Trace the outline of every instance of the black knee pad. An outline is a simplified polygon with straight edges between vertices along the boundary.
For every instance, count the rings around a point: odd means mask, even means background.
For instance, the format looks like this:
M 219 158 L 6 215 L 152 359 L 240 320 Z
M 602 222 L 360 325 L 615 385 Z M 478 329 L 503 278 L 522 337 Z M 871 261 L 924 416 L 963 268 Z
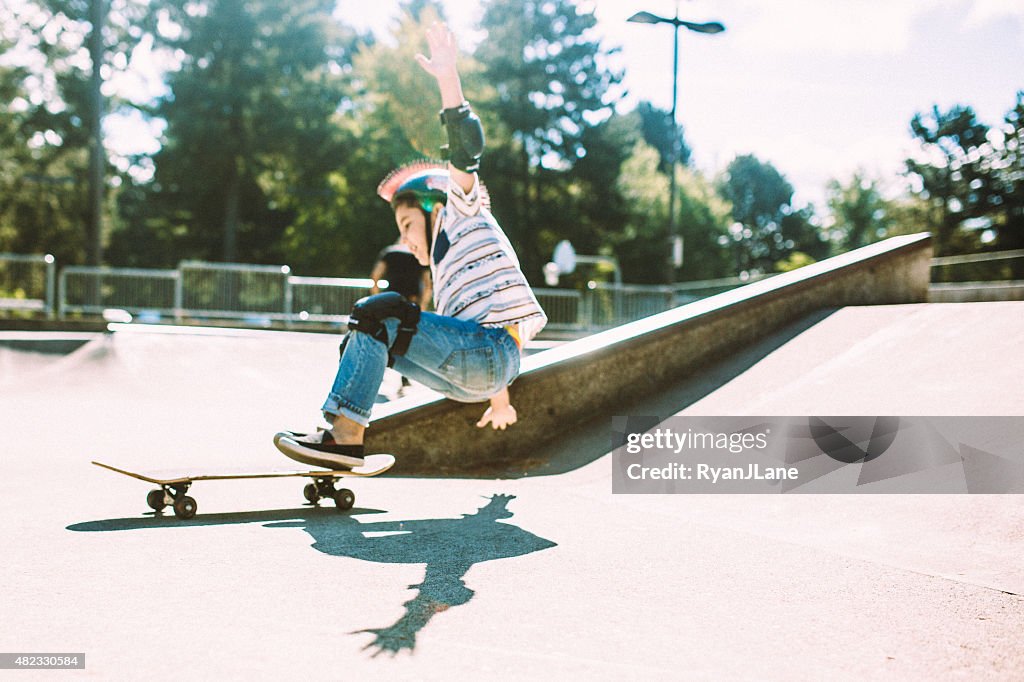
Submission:
M 406 353 L 412 337 L 416 332 L 420 316 L 420 308 L 396 292 L 386 292 L 362 298 L 356 302 L 349 318 L 349 329 L 365 333 L 388 347 L 387 331 L 383 321 L 392 317 L 399 321 L 399 328 L 394 342 L 389 346 L 391 354 L 400 356 Z

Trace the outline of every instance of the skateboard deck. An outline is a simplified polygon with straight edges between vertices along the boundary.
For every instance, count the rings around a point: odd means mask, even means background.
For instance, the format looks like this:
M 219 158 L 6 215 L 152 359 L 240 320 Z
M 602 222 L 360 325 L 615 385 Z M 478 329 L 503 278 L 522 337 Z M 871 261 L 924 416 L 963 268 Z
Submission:
M 214 473 L 191 475 L 169 475 L 164 472 L 133 472 L 97 461 L 91 461 L 94 465 L 117 473 L 160 486 L 160 489 L 151 491 L 147 496 L 147 503 L 157 514 L 170 505 L 179 519 L 189 519 L 195 516 L 197 509 L 197 502 L 186 494 L 194 481 L 303 477 L 314 479 L 304 487 L 305 500 L 315 505 L 323 498 L 333 499 L 338 509 L 344 511 L 352 508 L 355 499 L 354 492 L 345 488 L 335 489 L 335 479 L 349 477 L 364 478 L 376 476 L 389 470 L 395 464 L 395 457 L 389 454 L 366 455 L 364 465 L 352 469 L 330 470 L 323 469 L 303 470 L 277 470 L 258 472 L 242 472 Z

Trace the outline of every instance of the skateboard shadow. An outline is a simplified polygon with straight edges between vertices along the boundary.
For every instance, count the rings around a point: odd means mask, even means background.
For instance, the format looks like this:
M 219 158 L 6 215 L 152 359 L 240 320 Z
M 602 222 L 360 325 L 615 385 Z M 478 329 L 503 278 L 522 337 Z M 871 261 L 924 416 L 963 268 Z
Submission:
M 66 526 L 67 530 L 78 532 L 104 532 L 172 528 L 184 528 L 202 526 L 265 523 L 280 521 L 291 521 L 308 518 L 313 524 L 319 521 L 335 522 L 344 517 L 331 507 L 319 507 L 308 506 L 299 509 L 291 508 L 287 509 L 209 514 L 201 514 L 189 520 L 182 520 L 169 513 L 161 514 L 150 512 L 138 517 L 99 520 L 79 523 Z M 383 510 L 356 507 L 346 512 L 347 516 L 388 513 Z
M 356 508 L 343 515 L 329 509 L 314 508 L 226 514 L 213 514 L 182 521 L 175 518 L 150 515 L 145 518 L 98 520 L 68 526 L 68 530 L 79 532 L 100 532 L 250 523 L 263 523 L 268 528 L 303 528 L 313 539 L 313 548 L 327 555 L 388 564 L 426 564 L 423 582 L 408 587 L 417 591 L 415 596 L 404 604 L 405 612 L 395 623 L 379 628 L 369 628 L 350 634 L 372 634 L 374 639 L 363 648 L 373 651 L 374 656 L 414 651 L 417 637 L 435 615 L 470 601 L 476 593 L 465 584 L 465 576 L 473 565 L 488 561 L 517 557 L 557 546 L 555 542 L 542 538 L 505 521 L 514 515 L 507 507 L 516 496 L 495 494 L 480 508 L 459 518 L 363 522 L 360 517 L 385 513 L 380 510 Z

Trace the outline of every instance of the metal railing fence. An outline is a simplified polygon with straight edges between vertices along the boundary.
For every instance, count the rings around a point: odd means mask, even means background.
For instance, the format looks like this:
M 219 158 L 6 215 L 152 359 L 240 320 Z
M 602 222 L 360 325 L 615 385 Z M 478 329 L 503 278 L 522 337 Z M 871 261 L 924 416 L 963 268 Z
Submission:
M 346 321 L 356 301 L 369 294 L 373 283 L 370 279 L 311 277 L 292 276 L 287 279 L 291 290 L 291 299 L 292 321 L 301 321 L 340 323 Z
M 176 270 L 68 266 L 61 271 L 57 312 L 61 318 L 74 314 L 99 315 L 110 309 L 120 309 L 153 322 L 166 317 L 179 321 L 187 319 L 218 319 L 241 320 L 248 325 L 263 326 L 272 321 L 345 323 L 355 301 L 369 293 L 372 282 L 368 279 L 302 277 L 291 275 L 289 266 L 270 266 L 184 261 Z
M 64 267 L 60 274 L 55 314 L 62 318 L 74 315 L 100 315 L 110 309 L 123 310 L 146 321 L 219 319 L 238 320 L 249 326 L 265 326 L 273 322 L 288 324 L 315 323 L 344 324 L 355 302 L 370 293 L 371 279 L 293 276 L 288 266 L 251 265 L 184 261 L 175 270 L 76 266 Z M 568 331 L 592 331 L 636 320 L 752 281 L 735 279 L 681 284 L 673 287 L 596 283 L 584 292 L 571 289 L 534 289 L 538 299 L 549 318 L 548 329 Z
M 0 253 L 0 310 L 17 310 L 53 314 L 56 289 L 56 263 L 53 255 L 24 255 L 8 253 Z
M 91 267 L 87 266 L 69 266 L 62 269 L 60 276 L 58 315 L 62 319 L 71 314 L 85 314 L 100 315 L 107 309 L 116 308 L 136 314 L 142 313 L 158 317 L 162 315 L 177 316 L 181 306 L 181 277 L 178 270 Z
M 585 330 L 584 303 L 583 295 L 579 291 L 567 289 L 533 289 L 538 301 L 548 317 L 548 322 L 546 328 L 554 330 Z
M 179 265 L 180 315 L 196 318 L 268 320 L 286 320 L 291 318 L 291 292 L 288 282 L 290 271 L 289 266 L 270 266 L 229 263 L 212 263 L 196 261 L 184 261 Z
M 344 324 L 356 300 L 370 293 L 370 279 L 294 276 L 286 265 L 258 265 L 183 261 L 177 269 L 155 269 L 67 266 L 58 273 L 54 256 L 0 253 L 0 311 L 17 311 L 64 318 L 70 315 L 100 315 L 110 309 L 124 310 L 149 321 L 199 319 L 232 319 L 259 326 L 275 321 L 289 325 L 307 322 Z M 549 330 L 592 331 L 629 322 L 751 283 L 772 275 L 754 275 L 659 286 L 595 283 L 587 290 L 540 288 L 534 290 L 549 319 Z M 1024 277 L 1024 249 L 933 258 L 933 288 L 950 287 L 959 282 L 1018 284 Z
M 675 307 L 675 295 L 672 287 L 652 285 L 631 285 L 604 283 L 594 283 L 593 287 L 587 292 L 589 301 L 589 317 L 586 324 L 590 328 L 608 328 L 660 313 Z
M 1024 249 L 938 257 L 931 259 L 932 270 L 931 281 L 935 283 L 1018 281 L 1024 280 Z
M 65 318 L 76 315 L 102 315 L 110 309 L 123 310 L 146 322 L 230 319 L 248 326 L 267 326 L 276 322 L 289 326 L 310 323 L 344 324 L 356 300 L 371 293 L 371 279 L 295 276 L 288 266 L 184 261 L 175 269 L 157 269 L 69 266 L 62 269 L 55 283 L 53 258 L 0 255 L 0 293 L 17 290 L 17 298 L 5 293 L 21 307 Z M 763 275 L 658 286 L 595 283 L 587 290 L 539 288 L 533 290 L 549 318 L 548 329 L 585 333 L 611 327 L 655 314 L 760 279 Z M 24 263 L 40 269 L 34 274 L 17 273 L 11 277 L 12 264 Z M 4 275 L 16 282 L 18 288 L 6 283 Z M 26 281 L 32 291 L 31 298 L 25 294 Z

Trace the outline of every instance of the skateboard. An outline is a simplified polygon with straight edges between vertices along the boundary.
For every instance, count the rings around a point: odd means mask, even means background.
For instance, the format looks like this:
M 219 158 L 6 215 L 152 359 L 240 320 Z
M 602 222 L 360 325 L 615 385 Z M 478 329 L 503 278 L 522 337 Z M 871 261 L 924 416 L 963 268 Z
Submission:
M 93 460 L 94 465 L 134 478 L 158 485 L 160 489 L 152 490 L 146 497 L 148 506 L 158 513 L 170 505 L 176 517 L 186 520 L 195 516 L 197 508 L 196 500 L 186 494 L 194 481 L 298 477 L 314 479 L 304 487 L 304 498 L 315 506 L 320 499 L 331 498 L 339 510 L 344 511 L 352 508 L 355 500 L 354 492 L 346 488 L 335 488 L 336 479 L 348 477 L 372 477 L 383 473 L 393 466 L 395 459 L 391 454 L 375 454 L 366 456 L 364 465 L 348 470 L 304 470 L 237 473 L 206 474 L 187 476 L 157 477 L 154 472 L 149 475 L 125 470 Z

